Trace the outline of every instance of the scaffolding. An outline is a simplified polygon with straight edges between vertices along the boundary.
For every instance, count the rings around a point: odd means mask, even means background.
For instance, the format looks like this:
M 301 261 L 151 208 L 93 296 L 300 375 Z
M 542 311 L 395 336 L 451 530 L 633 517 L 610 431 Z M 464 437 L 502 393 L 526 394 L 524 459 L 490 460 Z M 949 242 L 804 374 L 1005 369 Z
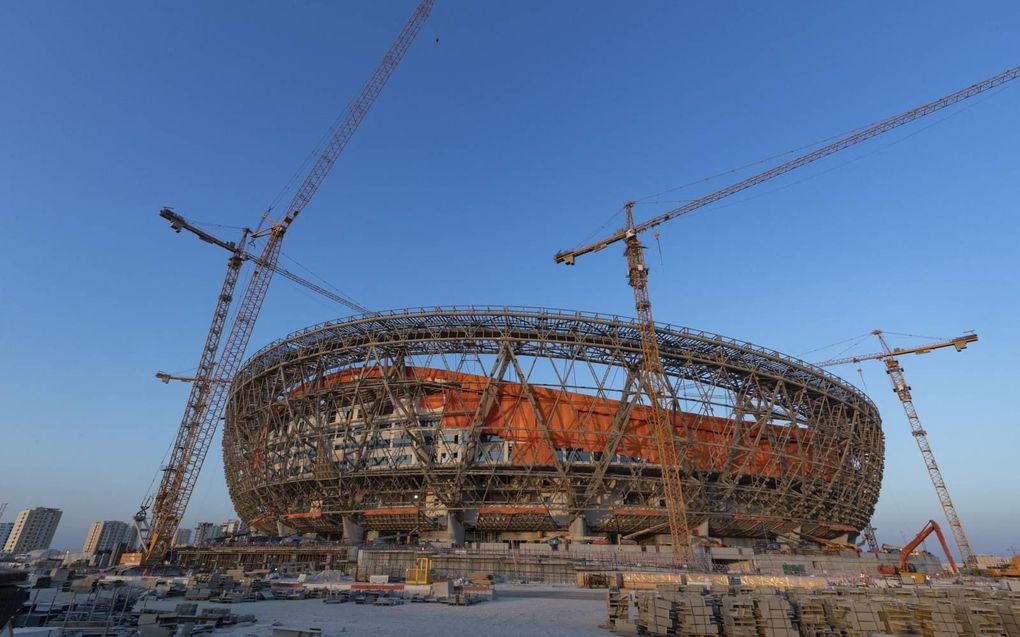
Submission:
M 653 526 L 665 518 L 665 506 L 647 399 L 638 381 L 642 348 L 638 324 L 628 318 L 541 308 L 447 307 L 373 313 L 310 327 L 265 347 L 246 362 L 231 385 L 223 442 L 228 487 L 238 513 L 257 530 L 311 532 L 339 539 L 354 530 L 375 529 L 377 533 L 429 534 L 456 527 L 475 540 L 504 540 L 509 532 L 629 533 Z M 878 497 L 884 462 L 884 440 L 877 408 L 861 391 L 823 370 L 774 351 L 713 334 L 661 324 L 657 332 L 678 434 L 686 435 L 683 474 L 690 528 L 724 537 L 763 537 L 770 532 L 795 530 L 830 539 L 858 532 L 869 520 Z

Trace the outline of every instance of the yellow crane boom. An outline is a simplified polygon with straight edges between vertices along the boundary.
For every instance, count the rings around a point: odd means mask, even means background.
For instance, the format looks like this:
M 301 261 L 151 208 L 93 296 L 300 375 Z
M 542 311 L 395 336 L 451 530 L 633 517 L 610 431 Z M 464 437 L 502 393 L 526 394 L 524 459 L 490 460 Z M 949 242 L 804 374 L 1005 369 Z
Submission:
M 1020 77 L 1020 65 L 931 102 L 919 106 L 909 111 L 880 121 L 814 151 L 807 153 L 773 168 L 691 201 L 634 226 L 632 230 L 640 233 L 727 197 L 838 152 L 852 146 L 936 112 L 979 94 L 1014 80 Z M 603 249 L 614 243 L 625 240 L 629 229 L 623 228 L 603 239 L 578 248 L 560 251 L 554 257 L 555 262 L 573 265 L 577 257 Z
M 229 384 L 219 381 L 232 379 L 240 365 L 275 272 L 283 273 L 277 264 L 286 231 L 316 193 L 402 59 L 430 14 L 435 0 L 421 0 L 385 54 L 333 130 L 324 148 L 290 202 L 281 221 L 269 220 L 271 226 L 251 236 L 267 238 L 260 257 L 250 256 L 243 250 L 248 232 L 232 248 L 227 272 L 215 307 L 213 321 L 207 336 L 188 401 L 157 490 L 151 498 L 146 497 L 134 519 L 141 545 L 140 553 L 124 554 L 122 562 L 155 565 L 163 561 L 183 517 L 228 398 Z M 255 266 L 239 301 L 224 344 L 220 347 L 242 263 L 247 258 L 255 262 Z M 179 230 L 181 221 L 165 209 L 161 214 Z M 202 239 L 218 245 L 223 243 L 199 232 Z

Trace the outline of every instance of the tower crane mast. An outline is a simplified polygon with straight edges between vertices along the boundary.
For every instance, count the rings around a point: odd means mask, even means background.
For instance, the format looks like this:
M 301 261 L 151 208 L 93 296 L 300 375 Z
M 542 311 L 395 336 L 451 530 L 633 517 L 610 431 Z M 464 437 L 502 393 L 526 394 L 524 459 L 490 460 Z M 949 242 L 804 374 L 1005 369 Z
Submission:
M 881 331 L 876 329 L 872 333 L 879 341 L 883 351 L 878 353 L 857 357 L 835 359 L 818 363 L 819 368 L 848 363 L 870 360 L 880 360 L 884 363 L 894 391 L 897 395 L 905 412 L 913 435 L 919 448 L 928 473 L 959 552 L 963 564 L 970 564 L 973 560 L 973 553 L 954 503 L 934 454 L 926 432 L 921 423 L 912 399 L 911 388 L 907 383 L 897 356 L 909 354 L 923 354 L 942 348 L 953 347 L 958 351 L 965 349 L 969 343 L 975 342 L 979 339 L 975 333 L 968 333 L 956 338 L 945 341 L 912 348 L 890 348 Z
M 147 518 L 148 500 L 134 518 L 141 537 L 141 553 L 134 559 L 144 564 L 156 564 L 163 560 L 182 518 L 227 400 L 230 385 L 215 379 L 232 379 L 242 360 L 277 264 L 286 231 L 317 191 L 431 13 L 434 0 L 421 0 L 380 62 L 344 115 L 306 178 L 301 184 L 280 221 L 270 221 L 269 227 L 252 236 L 267 237 L 261 255 L 254 260 L 254 268 L 243 293 L 220 356 L 216 361 L 216 354 L 244 257 L 244 236 L 231 257 L 196 376 L 168 463 L 164 469 L 159 488 L 151 502 L 151 522 Z
M 682 459 L 686 454 L 686 447 L 681 451 L 676 450 L 676 432 L 662 402 L 670 385 L 662 366 L 650 299 L 647 289 L 648 272 L 637 234 L 833 154 L 1016 79 L 1020 74 L 1018 66 L 901 114 L 887 118 L 822 147 L 637 224 L 633 220 L 633 201 L 626 205 L 626 226 L 602 239 L 573 249 L 556 252 L 554 262 L 574 266 L 577 257 L 604 249 L 618 242 L 624 242 L 628 269 L 628 281 L 633 290 L 641 335 L 643 380 L 653 413 L 672 546 L 674 562 L 678 564 L 691 563 L 694 558 L 688 528 L 686 501 L 682 488 Z
M 674 423 L 665 404 L 672 392 L 663 367 L 647 287 L 648 270 L 644 257 L 644 249 L 633 229 L 632 201 L 626 204 L 626 224 L 631 231 L 627 233 L 625 253 L 628 264 L 628 279 L 635 295 L 635 305 L 639 321 L 642 352 L 642 375 L 648 400 L 652 408 L 654 437 L 662 474 L 662 480 L 674 562 L 679 565 L 692 566 L 695 558 L 691 543 L 685 496 L 683 491 L 682 460 L 677 450 Z

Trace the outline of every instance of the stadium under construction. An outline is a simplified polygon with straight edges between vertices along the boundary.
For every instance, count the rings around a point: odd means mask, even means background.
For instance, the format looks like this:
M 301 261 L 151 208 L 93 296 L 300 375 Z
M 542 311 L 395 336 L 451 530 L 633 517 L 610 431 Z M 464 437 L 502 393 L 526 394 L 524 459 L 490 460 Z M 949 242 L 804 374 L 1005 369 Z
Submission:
M 371 313 L 310 327 L 264 347 L 244 364 L 231 383 L 222 449 L 230 494 L 239 515 L 258 533 L 309 533 L 346 543 L 405 538 L 455 543 L 533 541 L 561 538 L 589 542 L 632 540 L 647 545 L 669 543 L 661 475 L 640 368 L 641 348 L 638 323 L 623 317 L 540 308 L 450 307 Z M 870 520 L 879 493 L 884 463 L 884 439 L 876 406 L 858 389 L 819 368 L 774 351 L 713 334 L 661 324 L 655 328 L 669 384 L 673 427 L 683 444 L 682 471 L 690 527 L 695 535 L 723 539 L 728 546 L 753 546 L 755 540 L 786 532 L 851 543 Z

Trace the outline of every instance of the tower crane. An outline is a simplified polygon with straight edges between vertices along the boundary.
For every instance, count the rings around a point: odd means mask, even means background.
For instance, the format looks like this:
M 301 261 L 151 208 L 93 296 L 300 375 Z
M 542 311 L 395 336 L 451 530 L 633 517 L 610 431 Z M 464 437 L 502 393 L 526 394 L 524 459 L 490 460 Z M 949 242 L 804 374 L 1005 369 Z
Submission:
M 279 221 L 269 220 L 269 227 L 252 234 L 254 238 L 266 238 L 260 257 L 253 257 L 244 251 L 247 230 L 232 250 L 227 270 L 182 420 L 158 489 L 151 500 L 147 498 L 134 518 L 141 540 L 141 552 L 124 557 L 123 561 L 150 565 L 162 562 L 182 518 L 227 400 L 230 385 L 217 379 L 232 379 L 241 362 L 274 272 L 282 272 L 277 263 L 286 231 L 315 194 L 402 59 L 431 12 L 435 0 L 421 0 L 378 65 L 333 131 L 326 145 Z M 216 356 L 229 312 L 241 265 L 244 260 L 253 260 L 254 268 L 242 295 L 218 360 Z
M 679 402 L 672 392 L 659 356 L 658 343 L 647 286 L 648 270 L 638 235 L 659 225 L 899 127 L 1016 79 L 1020 74 L 1020 67 L 1014 67 L 999 74 L 901 114 L 884 119 L 834 142 L 704 196 L 697 198 L 636 225 L 633 219 L 633 201 L 626 204 L 626 225 L 601 240 L 554 254 L 554 262 L 573 266 L 578 257 L 602 250 L 618 242 L 624 242 L 628 271 L 628 281 L 633 291 L 638 319 L 642 352 L 642 379 L 653 414 L 653 429 L 659 456 L 674 562 L 681 565 L 693 563 L 694 557 L 688 525 L 686 505 L 682 487 L 682 463 L 686 454 L 677 450 L 675 426 L 667 414 L 670 405 L 679 412 Z
M 882 348 L 882 352 L 861 356 L 828 360 L 816 364 L 820 367 L 827 367 L 870 360 L 880 360 L 884 363 L 894 391 L 897 395 L 904 409 L 913 435 L 916 441 L 959 552 L 962 562 L 967 565 L 973 561 L 973 553 L 959 517 L 925 431 L 922 426 L 912 399 L 910 386 L 906 383 L 902 367 L 898 360 L 899 356 L 911 354 L 925 354 L 938 349 L 952 347 L 959 351 L 965 349 L 969 343 L 975 342 L 979 339 L 975 333 L 967 333 L 950 340 L 909 348 L 890 348 L 880 330 L 875 330 L 871 333 L 876 336 Z

